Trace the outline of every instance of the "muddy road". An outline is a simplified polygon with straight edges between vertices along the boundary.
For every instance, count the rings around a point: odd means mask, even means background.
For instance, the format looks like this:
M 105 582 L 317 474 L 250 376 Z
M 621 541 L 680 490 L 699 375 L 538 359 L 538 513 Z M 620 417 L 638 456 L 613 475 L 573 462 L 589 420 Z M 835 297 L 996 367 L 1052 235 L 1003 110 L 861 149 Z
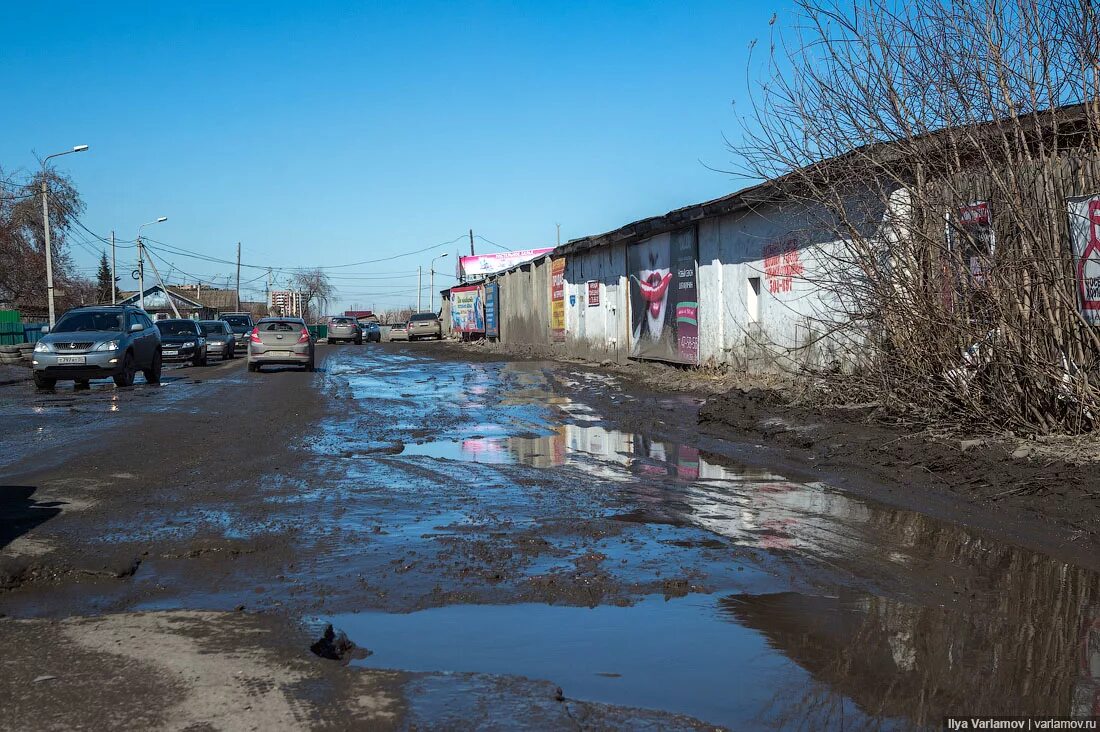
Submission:
M 241 362 L 166 371 L 163 385 L 34 393 L 26 383 L 0 386 L 0 665 L 1 729 L 44 729 L 74 726 L 258 728 L 691 728 L 775 729 L 939 727 L 944 713 L 1086 714 L 1100 709 L 1100 578 L 1087 564 L 1043 554 L 926 513 L 897 508 L 778 469 L 764 446 L 698 434 L 699 397 L 653 393 L 590 369 L 539 361 L 472 360 L 433 344 L 319 347 L 319 372 L 246 373 Z M 309 648 L 329 623 L 360 648 L 341 662 L 316 657 Z

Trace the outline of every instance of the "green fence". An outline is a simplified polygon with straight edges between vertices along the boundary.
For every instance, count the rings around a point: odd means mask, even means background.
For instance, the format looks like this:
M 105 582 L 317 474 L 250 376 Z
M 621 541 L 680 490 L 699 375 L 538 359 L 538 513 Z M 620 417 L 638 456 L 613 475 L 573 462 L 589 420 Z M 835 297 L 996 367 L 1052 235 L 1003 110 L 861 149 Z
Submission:
M 315 325 L 307 325 L 307 328 L 315 340 L 327 339 L 328 325 L 326 324 L 317 324 Z
M 0 345 L 13 345 L 25 342 L 25 331 L 19 312 L 12 310 L 0 310 Z

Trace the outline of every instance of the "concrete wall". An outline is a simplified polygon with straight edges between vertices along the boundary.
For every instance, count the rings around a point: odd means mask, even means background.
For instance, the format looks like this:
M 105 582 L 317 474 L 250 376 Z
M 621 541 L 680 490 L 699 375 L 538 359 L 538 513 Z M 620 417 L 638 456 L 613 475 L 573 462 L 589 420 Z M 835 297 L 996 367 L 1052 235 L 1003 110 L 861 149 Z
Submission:
M 850 361 L 851 353 L 823 335 L 844 312 L 836 300 L 835 275 L 824 276 L 828 254 L 839 252 L 845 244 L 820 236 L 819 216 L 795 204 L 772 204 L 699 219 L 694 224 L 698 246 L 699 362 L 727 364 L 755 372 L 775 371 L 801 362 L 817 365 Z M 499 283 L 501 341 L 507 344 L 552 346 L 571 356 L 625 360 L 631 352 L 630 293 L 627 264 L 629 247 L 671 236 L 667 231 L 650 237 L 598 246 L 565 255 L 566 341 L 556 344 L 550 330 L 550 257 L 544 258 L 488 279 Z M 588 306 L 588 283 L 598 283 L 599 306 Z M 821 286 L 822 279 L 829 279 L 829 287 Z

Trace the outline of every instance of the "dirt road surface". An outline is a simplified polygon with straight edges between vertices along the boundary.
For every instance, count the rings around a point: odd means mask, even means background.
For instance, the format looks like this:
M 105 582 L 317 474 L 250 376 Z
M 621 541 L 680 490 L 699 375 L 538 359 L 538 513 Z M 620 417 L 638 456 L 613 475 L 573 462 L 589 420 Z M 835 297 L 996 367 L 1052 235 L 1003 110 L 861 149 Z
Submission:
M 768 445 L 698 431 L 701 395 L 659 393 L 580 366 L 539 361 L 510 361 L 417 343 L 319 348 L 319 371 L 246 373 L 241 362 L 168 370 L 161 385 L 35 393 L 25 382 L 0 387 L 0 729 L 363 729 L 639 729 L 904 729 L 940 725 L 944 713 L 1083 714 L 1100 710 L 1100 582 L 1093 562 L 966 514 L 954 524 L 945 508 L 875 493 L 869 484 L 840 488 L 786 466 Z M 310 651 L 329 624 L 351 641 L 335 661 Z

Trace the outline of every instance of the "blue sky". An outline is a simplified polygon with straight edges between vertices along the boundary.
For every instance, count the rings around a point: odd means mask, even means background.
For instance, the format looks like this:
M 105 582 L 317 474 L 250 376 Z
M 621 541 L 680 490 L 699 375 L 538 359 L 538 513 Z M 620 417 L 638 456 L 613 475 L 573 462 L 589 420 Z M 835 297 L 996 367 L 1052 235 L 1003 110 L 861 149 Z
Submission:
M 94 232 L 133 240 L 137 226 L 165 214 L 170 221 L 145 230 L 152 238 L 216 258 L 231 259 L 240 240 L 245 263 L 279 267 L 329 266 L 399 255 L 453 239 L 469 229 L 509 249 L 553 245 L 558 221 L 564 241 L 733 191 L 746 182 L 705 168 L 730 166 L 722 135 L 738 134 L 733 101 L 744 97 L 749 42 L 768 35 L 768 18 L 784 3 L 362 3 L 314 2 L 214 3 L 197 2 L 23 3 L 4 7 L 0 22 L 0 57 L 7 107 L 0 120 L 0 162 L 7 171 L 35 166 L 35 157 L 87 143 L 92 150 L 56 161 L 73 176 L 88 206 L 82 221 Z M 331 272 L 341 292 L 338 305 L 391 306 L 415 301 L 417 265 L 427 267 L 433 254 L 450 253 L 439 268 L 453 274 L 457 243 L 430 252 Z M 171 255 L 175 269 L 222 281 L 233 269 L 228 265 Z M 77 247 L 78 263 L 91 267 L 93 255 Z M 478 238 L 478 251 L 499 251 Z M 262 275 L 246 267 L 242 281 Z

